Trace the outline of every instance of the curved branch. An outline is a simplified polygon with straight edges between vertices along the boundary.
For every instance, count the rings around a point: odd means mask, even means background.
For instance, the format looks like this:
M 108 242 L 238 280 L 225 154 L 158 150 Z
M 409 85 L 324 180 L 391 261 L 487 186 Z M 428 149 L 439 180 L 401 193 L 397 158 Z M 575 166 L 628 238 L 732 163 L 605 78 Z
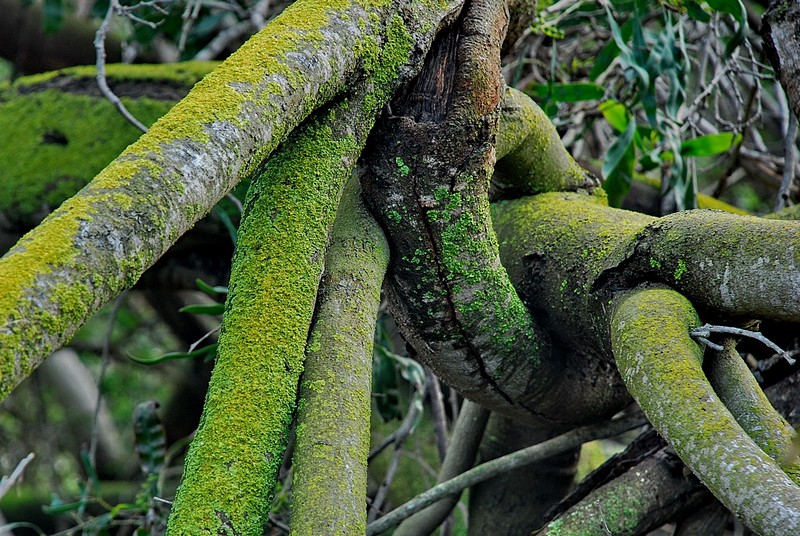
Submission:
M 86 318 L 123 289 L 128 287 L 245 175 L 255 168 L 311 112 L 359 77 L 376 77 L 388 91 L 398 79 L 412 77 L 440 22 L 458 3 L 403 2 L 405 21 L 392 14 L 394 2 L 354 1 L 337 10 L 322 0 L 304 0 L 292 5 L 195 87 L 192 92 L 86 186 L 0 259 L 0 398 L 4 396 L 54 349 L 63 344 Z M 390 44 L 405 33 L 411 42 L 401 48 Z M 382 105 L 379 98 L 370 104 L 372 113 Z
M 792 450 L 793 441 L 797 434 L 788 422 L 772 406 L 750 370 L 736 350 L 736 344 L 734 338 L 726 338 L 722 351 L 712 353 L 707 369 L 709 382 L 722 402 L 739 424 L 765 453 L 778 462 L 784 470 L 796 483 L 800 484 L 800 472 L 797 459 L 787 460 L 786 458 Z
M 522 92 L 511 88 L 506 88 L 500 109 L 501 115 L 497 141 L 497 161 L 492 179 L 492 198 L 511 198 L 551 191 L 573 191 L 579 189 L 592 190 L 600 185 L 599 179 L 580 166 L 566 150 L 552 122 L 536 103 Z
M 502 1 L 474 1 L 459 22 L 437 38 L 438 43 L 415 87 L 407 88 L 401 101 L 392 103 L 392 114 L 374 137 L 366 159 L 370 170 L 362 180 L 368 203 L 377 219 L 387 230 L 395 258 L 387 289 L 392 310 L 398 324 L 423 361 L 446 383 L 475 402 L 501 412 L 530 417 L 530 410 L 520 405 L 521 395 L 546 382 L 548 376 L 537 366 L 548 359 L 547 337 L 536 325 L 516 293 L 500 263 L 489 213 L 488 189 L 494 156 L 492 143 L 497 127 L 497 109 L 503 89 L 499 66 L 499 45 L 506 22 Z
M 372 353 L 373 334 L 379 306 L 381 285 L 389 262 L 388 244 L 380 228 L 363 206 L 357 180 L 351 179 L 344 191 L 335 222 L 326 259 L 315 322 L 307 348 L 304 372 L 299 394 L 295 449 L 293 461 L 291 533 L 298 536 L 324 534 L 364 534 L 366 527 L 367 458 L 369 447 Z
M 703 351 L 689 338 L 689 330 L 698 324 L 697 316 L 689 302 L 675 291 L 659 288 L 633 290 L 615 301 L 611 322 L 612 347 L 620 372 L 630 391 L 654 426 L 666 439 L 682 459 L 722 503 L 754 530 L 765 536 L 785 534 L 786 527 L 800 526 L 800 490 L 772 459 L 754 443 L 719 400 L 704 375 L 701 367 Z

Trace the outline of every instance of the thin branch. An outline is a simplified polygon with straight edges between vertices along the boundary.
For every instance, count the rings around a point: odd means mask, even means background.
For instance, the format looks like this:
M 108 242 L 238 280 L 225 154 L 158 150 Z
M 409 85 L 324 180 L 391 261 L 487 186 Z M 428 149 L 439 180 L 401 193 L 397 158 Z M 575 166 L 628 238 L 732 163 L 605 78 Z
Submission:
M 440 383 L 437 377 L 429 370 L 427 370 L 429 381 L 429 392 L 435 433 L 438 452 L 440 461 L 444 460 L 448 447 L 448 440 L 447 419 L 444 406 L 443 396 Z
M 96 455 L 99 436 L 99 428 L 98 424 L 103 400 L 103 393 L 102 384 L 108 368 L 110 364 L 110 348 L 113 329 L 119 311 L 128 292 L 124 291 L 114 300 L 107 323 L 102 346 L 102 350 L 101 367 L 98 375 L 97 384 L 97 396 L 94 410 L 93 421 L 88 456 L 89 463 L 92 467 L 96 467 Z M 81 500 L 81 506 L 78 512 L 78 516 L 82 516 L 89 494 L 94 486 L 98 482 L 93 482 L 94 478 L 94 471 L 89 471 L 87 478 L 87 482 L 83 490 Z
M 723 346 L 711 342 L 708 338 L 713 333 L 721 333 L 737 335 L 756 339 L 772 349 L 786 359 L 788 363 L 793 365 L 796 361 L 786 351 L 759 332 L 752 331 L 740 328 L 717 325 L 706 324 L 691 330 L 690 334 L 693 338 L 717 351 L 723 351 Z
M 459 492 L 478 483 L 579 446 L 588 441 L 616 436 L 624 432 L 643 425 L 647 422 L 639 415 L 620 418 L 598 425 L 594 425 L 578 428 L 554 438 L 482 464 L 438 485 L 419 495 L 375 522 L 370 523 L 367 528 L 367 536 L 373 536 L 385 531 L 398 524 L 404 519 L 430 505 L 445 496 Z
M 228 45 L 241 37 L 249 34 L 256 28 L 251 20 L 244 20 L 220 32 L 201 50 L 195 55 L 194 59 L 200 61 L 214 60 Z
M 125 119 L 145 133 L 149 130 L 130 113 L 118 97 L 113 92 L 108 85 L 106 77 L 105 66 L 106 55 L 105 46 L 105 38 L 108 31 L 111 20 L 115 11 L 120 8 L 118 0 L 111 0 L 103 22 L 96 32 L 94 42 L 96 53 L 96 63 L 97 73 L 96 78 L 98 86 L 101 92 L 114 106 Z
M 16 468 L 13 471 L 8 477 L 4 476 L 0 481 L 0 498 L 2 498 L 7 492 L 22 475 L 28 464 L 32 461 L 35 456 L 34 452 L 31 452 L 17 464 Z
M 788 120 L 784 142 L 784 146 L 785 164 L 784 163 L 782 182 L 777 197 L 774 209 L 775 212 L 784 209 L 789 198 L 789 192 L 795 177 L 796 145 L 796 140 L 798 128 L 798 119 L 791 111 L 788 115 Z

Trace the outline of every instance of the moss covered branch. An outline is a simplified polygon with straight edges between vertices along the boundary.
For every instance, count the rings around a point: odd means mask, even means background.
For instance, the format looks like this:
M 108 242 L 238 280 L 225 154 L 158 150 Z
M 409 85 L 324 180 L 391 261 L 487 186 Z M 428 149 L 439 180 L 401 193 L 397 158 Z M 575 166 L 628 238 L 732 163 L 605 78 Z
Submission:
M 291 530 L 296 536 L 333 535 L 363 535 L 366 529 L 367 458 L 369 450 L 371 394 L 372 346 L 380 298 L 380 291 L 389 260 L 389 248 L 382 231 L 363 205 L 357 180 L 351 180 L 343 195 L 334 226 L 326 260 L 315 323 L 306 352 L 306 360 L 299 396 L 292 485 Z
M 599 180 L 579 165 L 567 151 L 550 119 L 533 100 L 520 91 L 506 87 L 500 109 L 501 117 L 497 140 L 497 161 L 492 179 L 493 197 L 511 198 L 551 191 L 573 191 L 579 189 L 592 189 L 600 185 Z
M 688 301 L 675 291 L 661 288 L 652 288 L 632 291 L 616 301 L 611 321 L 611 342 L 619 370 L 630 391 L 654 426 L 665 438 L 683 460 L 720 501 L 751 528 L 764 536 L 785 534 L 786 528 L 800 524 L 800 489 L 762 449 L 750 438 L 720 401 L 702 371 L 702 350 L 689 338 L 689 330 L 698 325 L 696 313 Z
M 253 170 L 307 115 L 361 77 L 373 77 L 386 87 L 399 77 L 412 77 L 441 22 L 460 2 L 442 3 L 358 0 L 334 2 L 306 0 L 295 3 L 195 87 L 192 92 L 106 168 L 83 190 L 64 204 L 6 254 L 0 262 L 0 395 L 4 396 L 47 355 L 65 342 L 87 317 L 123 289 L 128 287 L 247 173 Z M 383 55 L 400 26 L 412 43 L 390 60 Z M 405 19 L 392 14 L 402 3 Z M 382 69 L 382 64 L 393 64 L 394 72 Z
M 797 221 L 770 220 L 731 214 L 718 211 L 690 211 L 673 214 L 653 221 L 629 245 L 626 260 L 603 275 L 612 285 L 630 284 L 635 280 L 660 280 L 690 297 L 701 310 L 729 316 L 752 316 L 796 322 L 800 321 L 800 227 Z

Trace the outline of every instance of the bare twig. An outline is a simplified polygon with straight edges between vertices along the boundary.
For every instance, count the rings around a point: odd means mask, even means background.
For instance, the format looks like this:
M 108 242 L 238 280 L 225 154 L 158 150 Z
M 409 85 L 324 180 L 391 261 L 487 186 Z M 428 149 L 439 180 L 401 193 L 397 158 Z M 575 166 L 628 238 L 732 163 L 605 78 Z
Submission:
M 97 73 L 96 78 L 98 86 L 101 92 L 115 107 L 124 118 L 140 130 L 145 133 L 149 130 L 131 114 L 120 100 L 113 92 L 108 85 L 106 77 L 105 66 L 106 55 L 105 46 L 105 38 L 108 31 L 111 20 L 116 10 L 120 7 L 117 0 L 111 0 L 105 17 L 101 25 L 98 29 L 95 35 L 94 44 L 96 52 L 96 63 Z
M 775 204 L 774 212 L 784 209 L 789 198 L 789 192 L 795 177 L 796 141 L 798 126 L 798 121 L 796 117 L 793 113 L 789 112 L 784 143 L 784 164 L 782 180 Z
M 19 461 L 19 462 L 11 474 L 7 477 L 5 476 L 0 479 L 0 498 L 2 498 L 5 494 L 22 475 L 25 469 L 35 456 L 33 452 L 31 452 L 26 457 Z
M 784 350 L 761 333 L 740 328 L 719 325 L 703 324 L 705 325 L 692 329 L 690 332 L 691 337 L 717 351 L 722 351 L 724 347 L 712 342 L 707 338 L 713 333 L 722 333 L 742 336 L 752 338 L 761 342 L 782 356 L 790 364 L 794 364 L 795 360 Z
M 102 384 L 108 368 L 110 364 L 110 353 L 111 339 L 114 325 L 120 308 L 124 302 L 127 291 L 123 291 L 115 300 L 111 309 L 104 336 L 102 348 L 101 367 L 98 375 L 97 384 L 97 396 L 93 419 L 93 423 L 88 454 L 89 463 L 93 468 L 96 464 L 96 455 L 99 436 L 99 428 L 98 424 L 103 398 Z M 82 516 L 90 491 L 97 482 L 93 482 L 94 476 L 94 471 L 89 471 L 86 485 L 83 490 L 81 500 L 81 505 L 78 511 L 79 517 Z
M 255 29 L 252 20 L 248 19 L 240 22 L 220 32 L 201 50 L 195 55 L 194 59 L 200 61 L 207 61 L 212 60 L 218 56 L 228 45 L 243 36 L 248 35 Z
M 177 47 L 180 53 L 183 53 L 188 36 L 194 23 L 199 16 L 200 9 L 202 4 L 201 0 L 190 0 L 186 5 L 184 12 L 182 15 L 183 23 Z
M 445 411 L 442 390 L 438 379 L 431 371 L 427 369 L 429 381 L 429 391 L 436 442 L 440 461 L 444 460 L 448 445 L 448 434 L 447 419 Z

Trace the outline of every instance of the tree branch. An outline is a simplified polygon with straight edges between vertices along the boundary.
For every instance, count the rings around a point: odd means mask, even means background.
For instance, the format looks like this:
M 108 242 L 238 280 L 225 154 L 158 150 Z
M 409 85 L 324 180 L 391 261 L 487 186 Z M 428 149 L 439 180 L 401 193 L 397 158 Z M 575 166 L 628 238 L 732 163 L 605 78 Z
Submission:
M 765 536 L 785 534 L 786 527 L 800 524 L 800 489 L 763 450 L 754 443 L 719 400 L 704 375 L 701 367 L 703 351 L 689 338 L 689 330 L 698 324 L 696 313 L 687 300 L 674 291 L 661 288 L 646 288 L 632 291 L 615 301 L 611 322 L 611 342 L 619 370 L 630 391 L 654 426 L 676 451 L 681 458 L 720 501 L 752 529 Z
M 329 9 L 327 1 L 307 0 L 294 4 L 194 88 L 192 92 L 80 192 L 10 250 L 0 262 L 0 398 L 4 396 L 47 355 L 66 341 L 85 319 L 116 294 L 128 287 L 245 175 L 254 169 L 304 117 L 360 76 L 383 77 L 386 92 L 400 75 L 404 80 L 413 75 L 440 22 L 458 2 L 443 5 L 409 2 L 402 11 L 408 20 L 389 16 L 396 4 L 355 1 L 342 10 Z M 411 42 L 401 49 L 387 45 L 406 33 Z M 388 58 L 383 52 L 389 47 L 399 56 Z
M 388 244 L 381 230 L 363 205 L 357 180 L 351 179 L 344 191 L 332 232 L 331 244 L 327 252 L 315 323 L 310 337 L 299 395 L 295 450 L 293 461 L 291 534 L 312 536 L 319 534 L 363 534 L 366 527 L 364 501 L 367 491 L 367 459 L 370 437 L 371 382 L 373 333 L 380 303 L 380 291 L 389 260 Z

